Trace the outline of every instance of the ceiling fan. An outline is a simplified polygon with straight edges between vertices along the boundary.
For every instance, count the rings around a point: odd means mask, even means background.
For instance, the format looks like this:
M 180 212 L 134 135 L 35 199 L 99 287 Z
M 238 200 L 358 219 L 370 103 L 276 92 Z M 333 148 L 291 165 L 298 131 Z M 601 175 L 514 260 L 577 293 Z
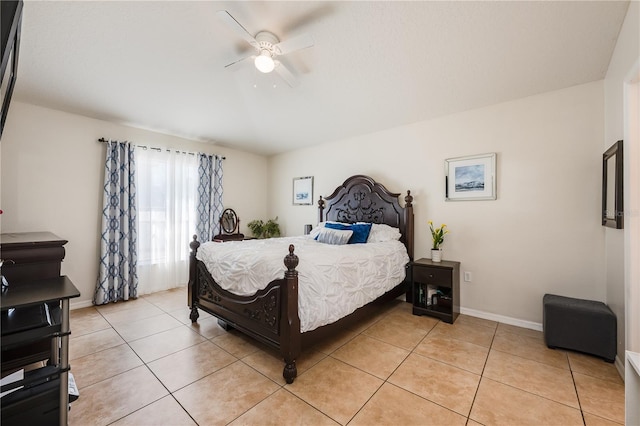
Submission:
M 217 12 L 218 18 L 228 26 L 233 31 L 251 45 L 256 51 L 256 53 L 233 62 L 224 67 L 227 68 L 249 59 L 253 59 L 255 67 L 260 71 L 264 73 L 269 73 L 275 70 L 287 83 L 291 87 L 297 86 L 298 81 L 285 65 L 276 58 L 278 57 L 299 50 L 313 46 L 314 42 L 312 37 L 306 34 L 281 42 L 274 34 L 267 31 L 260 31 L 254 36 L 250 33 L 230 14 L 225 10 L 221 10 Z

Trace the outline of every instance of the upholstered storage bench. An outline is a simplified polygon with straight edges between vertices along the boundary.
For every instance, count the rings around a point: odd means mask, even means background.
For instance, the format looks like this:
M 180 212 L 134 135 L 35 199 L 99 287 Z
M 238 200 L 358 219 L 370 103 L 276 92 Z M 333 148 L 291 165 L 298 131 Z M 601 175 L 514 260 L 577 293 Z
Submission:
M 594 355 L 603 358 L 609 362 L 614 362 L 616 351 L 617 329 L 616 316 L 607 305 L 601 302 L 573 298 L 550 294 L 545 294 L 543 298 L 543 327 L 545 343 L 549 348 L 560 348 L 578 351 Z

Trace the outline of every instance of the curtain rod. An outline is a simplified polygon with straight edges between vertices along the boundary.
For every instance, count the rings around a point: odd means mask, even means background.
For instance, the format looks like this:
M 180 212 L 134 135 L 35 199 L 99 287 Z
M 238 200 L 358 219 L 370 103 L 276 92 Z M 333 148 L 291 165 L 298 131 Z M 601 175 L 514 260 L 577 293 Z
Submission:
M 181 153 L 192 155 L 198 154 L 194 152 L 183 151 L 175 149 L 165 148 L 154 147 L 150 147 L 143 145 L 134 145 L 136 146 L 145 149 L 150 149 L 160 151 L 165 150 L 170 152 L 171 151 L 175 151 Z M 100 138 L 97 142 L 104 143 L 108 142 L 108 140 L 104 138 Z M 226 156 L 218 156 L 222 158 L 222 160 L 226 160 Z M 213 154 L 217 156 L 219 155 L 215 154 Z

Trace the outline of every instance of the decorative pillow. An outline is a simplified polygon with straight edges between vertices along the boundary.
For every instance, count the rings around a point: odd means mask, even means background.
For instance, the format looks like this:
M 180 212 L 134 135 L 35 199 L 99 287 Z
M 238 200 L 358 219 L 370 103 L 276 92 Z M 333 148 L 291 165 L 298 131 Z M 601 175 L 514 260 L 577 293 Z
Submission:
M 353 234 L 353 230 L 342 230 L 329 228 L 325 228 L 321 228 L 316 239 L 322 243 L 338 245 L 342 245 L 347 244 L 349 240 Z
M 321 229 L 325 228 L 325 224 L 328 223 L 338 224 L 345 225 L 344 223 L 332 221 L 322 221 L 324 222 L 319 222 L 317 226 L 312 229 L 309 234 L 308 234 L 310 238 L 317 240 L 318 235 Z
M 324 228 L 325 222 L 320 222 L 319 224 L 310 231 L 309 236 L 310 238 L 317 239 L 320 230 Z
M 367 241 L 368 243 L 383 242 L 389 241 L 400 240 L 401 236 L 399 229 L 385 224 L 372 224 L 371 230 Z
M 371 229 L 371 224 L 367 223 L 348 224 L 327 222 L 325 224 L 325 228 L 344 230 L 352 230 L 353 234 L 347 244 L 359 244 L 366 243 Z

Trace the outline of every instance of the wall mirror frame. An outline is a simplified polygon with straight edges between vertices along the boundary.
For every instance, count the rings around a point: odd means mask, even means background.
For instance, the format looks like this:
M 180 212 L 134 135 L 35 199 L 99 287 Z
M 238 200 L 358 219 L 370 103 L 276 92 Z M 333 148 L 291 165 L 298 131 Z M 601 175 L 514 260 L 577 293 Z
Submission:
M 617 229 L 623 229 L 624 223 L 623 190 L 623 141 L 619 140 L 606 150 L 603 156 L 602 198 L 602 225 Z

